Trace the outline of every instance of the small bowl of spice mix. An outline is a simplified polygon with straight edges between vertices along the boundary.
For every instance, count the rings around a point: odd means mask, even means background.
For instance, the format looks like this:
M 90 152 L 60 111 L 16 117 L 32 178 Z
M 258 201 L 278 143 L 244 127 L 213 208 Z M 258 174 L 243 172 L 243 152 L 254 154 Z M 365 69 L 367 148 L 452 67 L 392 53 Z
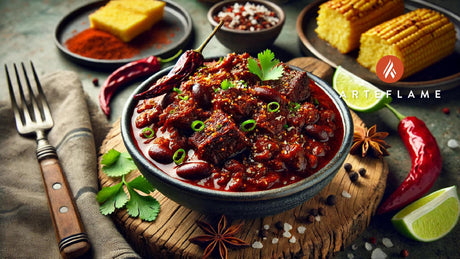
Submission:
M 221 20 L 225 22 L 216 35 L 217 39 L 226 47 L 235 52 L 240 53 L 244 52 L 255 53 L 270 47 L 279 35 L 284 24 L 285 20 L 285 15 L 283 10 L 277 5 L 270 1 L 258 0 L 245 1 L 232 0 L 222 1 L 212 6 L 208 12 L 207 18 L 212 27 L 216 27 Z

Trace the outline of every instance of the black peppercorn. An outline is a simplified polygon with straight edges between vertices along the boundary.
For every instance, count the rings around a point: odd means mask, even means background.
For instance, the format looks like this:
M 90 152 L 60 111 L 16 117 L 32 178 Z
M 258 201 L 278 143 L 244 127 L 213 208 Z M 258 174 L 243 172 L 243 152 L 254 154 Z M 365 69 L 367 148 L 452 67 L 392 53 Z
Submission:
M 328 196 L 326 200 L 326 204 L 331 206 L 336 204 L 337 200 L 336 196 L 332 194 Z
M 359 176 L 359 174 L 357 172 L 353 171 L 349 174 L 349 177 L 352 182 L 356 182 L 358 180 Z
M 318 210 L 319 215 L 324 216 L 326 215 L 326 209 L 325 211 L 324 207 L 319 207 Z
M 310 214 L 310 215 L 307 216 L 307 222 L 309 223 L 313 223 L 315 220 L 315 216 L 314 216 Z
M 275 223 L 275 227 L 279 230 L 283 230 L 283 223 L 280 221 L 279 221 Z
M 317 216 L 318 214 L 318 209 L 312 208 L 309 213 L 311 214 L 309 215 Z
M 366 174 L 366 169 L 364 168 L 360 168 L 358 171 L 358 172 L 361 176 L 365 176 Z
M 345 163 L 344 166 L 344 170 L 345 168 L 346 172 L 350 172 L 352 168 L 352 165 L 349 163 Z

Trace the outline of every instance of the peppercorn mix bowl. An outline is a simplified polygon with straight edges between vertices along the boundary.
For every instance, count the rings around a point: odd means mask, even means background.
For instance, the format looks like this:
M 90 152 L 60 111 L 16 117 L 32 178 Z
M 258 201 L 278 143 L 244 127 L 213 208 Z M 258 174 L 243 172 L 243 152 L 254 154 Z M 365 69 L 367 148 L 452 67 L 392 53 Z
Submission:
M 128 100 L 123 110 L 121 122 L 121 132 L 124 143 L 138 169 L 156 189 L 172 200 L 188 208 L 209 214 L 220 214 L 240 218 L 250 218 L 277 214 L 297 206 L 313 197 L 325 187 L 334 177 L 346 158 L 352 143 L 353 131 L 353 122 L 347 106 L 330 86 L 318 77 L 294 67 L 283 65 L 285 78 L 295 83 L 301 81 L 311 86 L 310 93 L 296 91 L 284 94 L 297 98 L 301 95 L 308 95 L 308 101 L 301 105 L 288 104 L 258 84 L 253 85 L 255 79 L 252 74 L 241 73 L 247 82 L 237 86 L 236 80 L 230 87 L 224 87 L 228 82 L 213 90 L 213 105 L 209 106 L 200 103 L 205 109 L 196 110 L 186 116 L 176 116 L 182 112 L 176 105 L 186 105 L 199 99 L 194 94 L 201 91 L 186 92 L 186 85 L 191 82 L 183 82 L 179 88 L 175 88 L 172 93 L 141 101 L 134 100 L 135 95 L 144 91 L 171 71 L 169 67 L 152 76 L 139 86 Z M 291 139 L 297 127 L 304 129 L 306 117 L 302 115 L 302 125 L 296 125 L 296 120 L 303 112 L 303 105 L 310 107 L 316 106 L 323 117 L 317 114 L 311 124 L 320 127 L 334 121 L 334 130 L 326 135 L 312 131 L 305 136 L 305 149 L 312 149 L 310 154 L 315 154 L 319 162 L 305 152 L 305 159 L 299 159 L 299 144 L 289 145 L 288 140 L 279 135 L 279 143 L 272 142 L 267 144 L 265 137 L 277 120 L 283 122 L 277 130 Z M 255 125 L 244 123 L 253 119 L 222 116 L 226 99 L 221 97 L 237 92 L 242 96 L 249 92 L 250 97 L 239 105 L 243 106 L 254 101 L 253 110 L 246 109 L 247 114 L 254 117 Z M 191 78 L 198 77 L 203 80 L 208 80 L 205 68 L 213 69 L 217 66 L 225 67 L 229 64 L 244 63 L 249 54 L 238 55 L 231 53 L 227 57 L 203 66 Z M 179 122 L 175 127 L 181 127 L 190 116 L 198 116 L 204 110 L 213 110 L 212 114 L 206 113 L 202 116 L 209 117 L 202 124 L 195 118 L 185 124 L 189 125 L 176 132 L 162 131 L 162 127 L 168 125 L 171 121 L 160 122 L 165 117 L 174 118 L 174 123 Z M 236 150 L 251 138 L 255 140 L 254 147 L 259 145 L 268 146 L 270 150 L 278 146 L 283 146 L 287 149 L 272 152 L 270 159 L 266 158 L 267 152 L 254 150 L 251 143 L 240 150 Z M 275 120 L 265 125 L 258 116 L 261 112 L 265 112 Z M 274 98 L 279 101 L 269 101 L 270 105 L 263 106 L 261 102 L 268 102 L 267 99 Z M 208 82 L 214 86 L 219 80 L 217 74 L 215 79 Z M 165 136 L 170 139 L 166 146 L 162 144 Z M 168 148 L 173 148 L 177 152 L 168 154 Z M 150 139 L 151 132 L 156 132 L 156 138 Z M 290 115 L 282 116 L 284 107 Z M 151 109 L 146 113 L 141 112 L 147 107 Z M 231 126 L 238 122 L 240 127 Z M 304 114 L 311 114 L 313 109 Z M 197 86 L 196 82 L 189 86 Z M 163 109 L 163 113 L 155 113 Z M 175 101 L 171 102 L 171 95 Z M 195 150 L 190 146 L 197 146 Z M 151 115 L 150 119 L 143 120 Z M 288 85 L 283 83 L 280 87 Z M 327 115 L 333 112 L 333 116 Z M 205 82 L 201 81 L 203 87 Z
M 244 52 L 255 53 L 271 46 L 279 35 L 283 27 L 285 20 L 285 14 L 282 8 L 272 2 L 263 0 L 246 1 L 236 0 L 227 0 L 219 2 L 211 7 L 208 12 L 207 17 L 210 24 L 213 28 L 218 25 L 220 19 L 224 19 L 224 24 L 216 34 L 217 39 L 226 47 L 235 52 L 240 53 Z

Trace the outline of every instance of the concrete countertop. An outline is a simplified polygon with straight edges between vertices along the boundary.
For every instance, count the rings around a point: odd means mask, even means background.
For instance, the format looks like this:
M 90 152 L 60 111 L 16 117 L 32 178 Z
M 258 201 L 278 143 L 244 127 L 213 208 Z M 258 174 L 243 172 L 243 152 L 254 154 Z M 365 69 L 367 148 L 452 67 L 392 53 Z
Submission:
M 0 36 L 1 40 L 0 61 L 4 64 L 32 60 L 40 75 L 62 70 L 68 70 L 77 72 L 88 95 L 97 103 L 100 88 L 93 85 L 92 80 L 97 77 L 101 85 L 111 72 L 95 70 L 73 63 L 59 52 L 54 43 L 54 31 L 58 22 L 71 11 L 93 1 L 71 0 L 16 0 L 14 1 L 0 1 Z M 441 91 L 441 98 L 415 98 L 410 100 L 405 98 L 394 98 L 394 107 L 404 114 L 416 116 L 424 120 L 438 141 L 443 158 L 443 170 L 432 191 L 455 184 L 460 188 L 460 148 L 452 149 L 447 146 L 447 140 L 454 139 L 460 142 L 460 86 L 452 90 Z M 460 224 L 447 236 L 437 242 L 423 243 L 410 240 L 397 233 L 390 223 L 390 215 L 373 217 L 370 227 L 353 243 L 359 248 L 345 247 L 343 252 L 337 253 L 337 258 L 347 258 L 351 253 L 357 258 L 369 258 L 371 253 L 364 248 L 364 243 L 374 236 L 379 241 L 378 245 L 391 257 L 398 257 L 400 249 L 409 249 L 410 258 L 460 258 L 458 243 L 460 236 Z M 393 191 L 405 177 L 410 169 L 410 160 L 406 150 L 397 132 L 398 121 L 388 110 L 384 109 L 370 114 L 358 114 L 367 125 L 377 124 L 378 131 L 387 131 L 391 134 L 386 141 L 392 146 L 389 150 L 391 155 L 386 158 L 390 171 L 386 193 Z M 272 48 L 280 60 L 287 61 L 296 57 L 305 56 L 298 44 L 298 37 L 296 31 L 296 19 L 301 10 L 312 1 L 279 1 L 287 16 L 286 23 L 281 34 Z M 187 48 L 196 48 L 211 30 L 205 15 L 211 4 L 203 1 L 179 0 L 177 2 L 189 12 L 193 21 L 193 38 Z M 124 103 L 132 91 L 140 82 L 136 82 L 116 93 L 111 104 L 112 110 L 111 123 L 119 118 Z M 230 51 L 213 38 L 204 51 L 204 56 L 217 56 L 226 54 Z M 431 0 L 430 2 L 446 9 L 460 16 L 460 5 L 458 0 Z M 8 99 L 7 89 L 4 71 L 0 75 L 0 100 Z M 383 237 L 389 237 L 395 245 L 393 248 L 386 248 L 380 243 Z M 442 112 L 442 108 L 449 108 L 451 112 L 448 116 Z

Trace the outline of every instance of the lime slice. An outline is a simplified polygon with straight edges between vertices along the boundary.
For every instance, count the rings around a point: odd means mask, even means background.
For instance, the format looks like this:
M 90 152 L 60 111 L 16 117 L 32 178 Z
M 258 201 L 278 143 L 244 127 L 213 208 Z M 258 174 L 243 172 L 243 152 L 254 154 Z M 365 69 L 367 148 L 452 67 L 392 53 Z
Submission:
M 395 215 L 392 219 L 393 224 L 399 232 L 408 237 L 419 241 L 428 242 L 440 239 L 451 231 L 457 223 L 460 213 L 460 204 L 456 186 L 451 186 L 437 191 L 423 197 L 407 206 Z
M 392 99 L 383 91 L 366 81 L 358 77 L 346 70 L 342 67 L 338 65 L 333 77 L 333 87 L 345 102 L 350 109 L 361 112 L 371 112 L 379 109 L 390 103 Z

